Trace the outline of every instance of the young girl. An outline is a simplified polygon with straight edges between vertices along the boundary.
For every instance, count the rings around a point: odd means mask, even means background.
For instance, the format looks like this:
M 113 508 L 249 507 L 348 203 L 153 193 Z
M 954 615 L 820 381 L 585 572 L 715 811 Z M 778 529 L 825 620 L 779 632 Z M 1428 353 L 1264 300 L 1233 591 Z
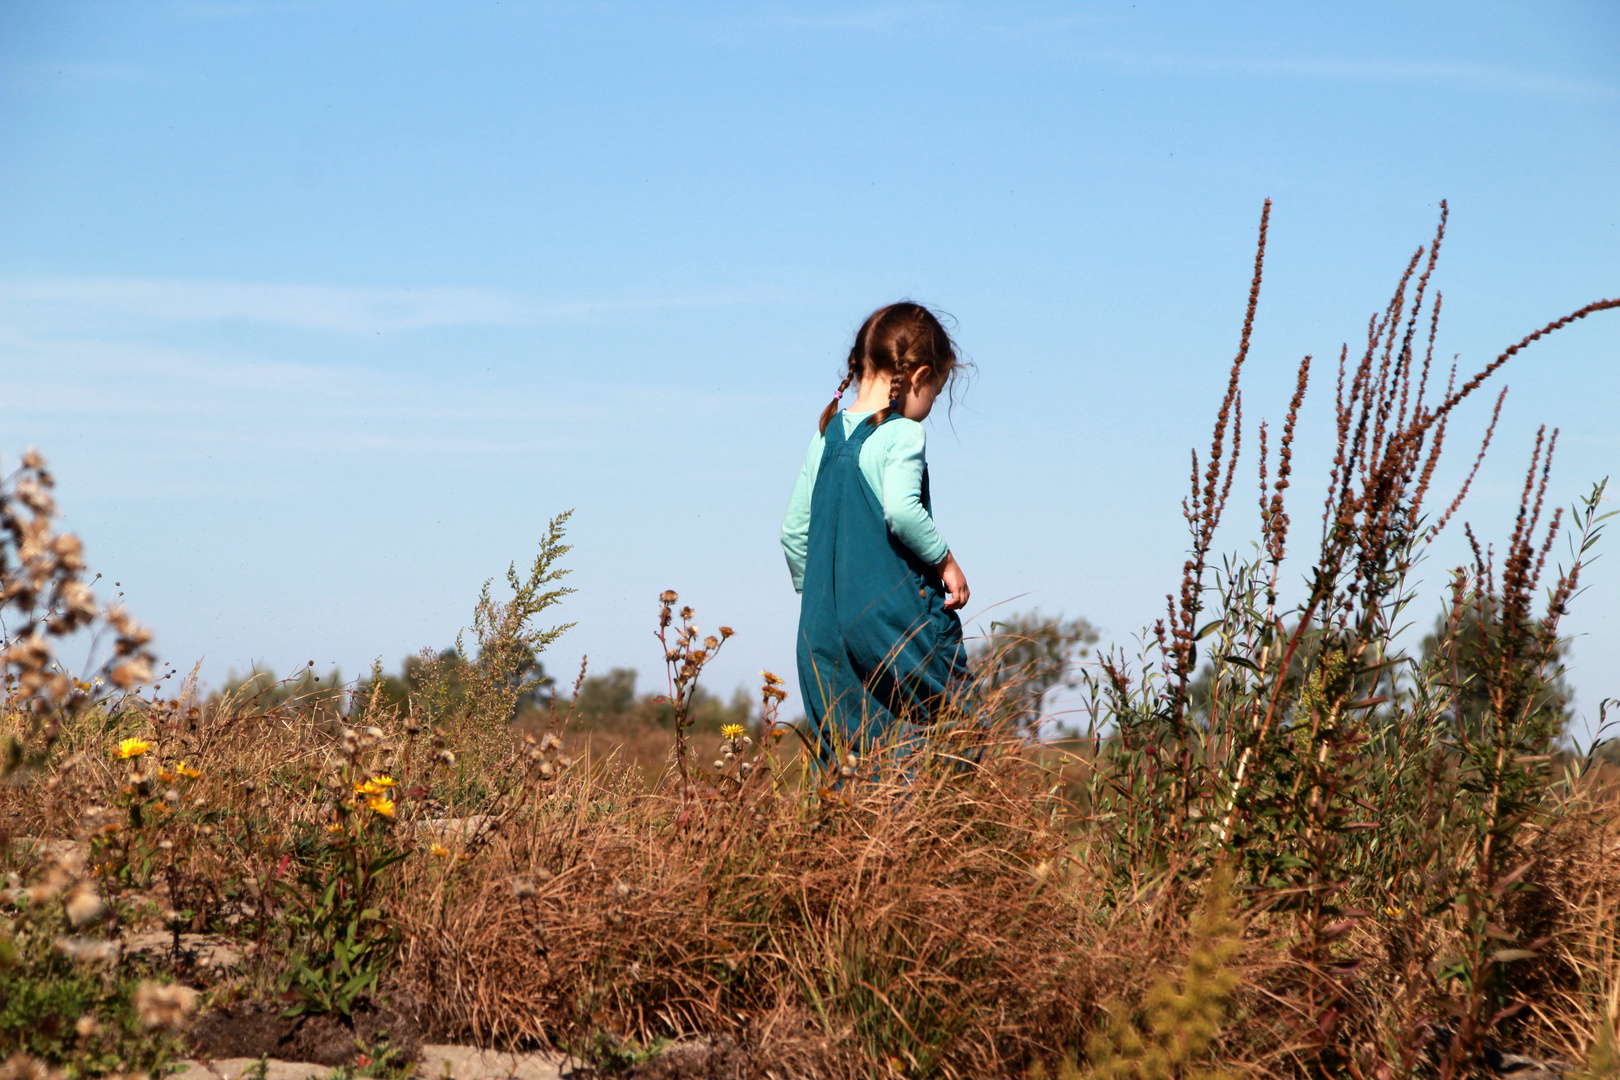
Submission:
M 795 587 L 802 595 L 797 651 L 801 692 L 822 761 L 832 766 L 843 752 L 892 735 L 898 723 L 921 726 L 932 722 L 951 695 L 967 684 L 968 670 L 958 611 L 970 597 L 965 577 L 932 519 L 922 424 L 959 364 L 950 335 L 929 309 L 908 301 L 877 309 L 859 328 L 835 397 L 822 414 L 789 505 L 781 536 Z M 850 383 L 858 381 L 860 393 L 850 410 L 837 409 Z

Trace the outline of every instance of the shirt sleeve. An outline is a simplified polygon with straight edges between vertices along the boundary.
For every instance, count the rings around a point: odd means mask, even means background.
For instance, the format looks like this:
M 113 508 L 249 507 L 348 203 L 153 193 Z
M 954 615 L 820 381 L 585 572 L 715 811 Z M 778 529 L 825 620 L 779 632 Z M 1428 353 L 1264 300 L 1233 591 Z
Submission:
M 882 488 L 879 494 L 886 523 L 895 536 L 927 564 L 936 565 L 949 552 L 949 546 L 938 530 L 929 511 L 922 502 L 922 482 L 925 465 L 925 433 L 921 423 L 899 418 L 883 426 L 894 433 L 888 437 L 881 474 Z
M 807 555 L 811 500 L 821 454 L 822 439 L 818 437 L 812 441 L 793 491 L 782 526 L 781 541 L 795 591 L 802 593 Z

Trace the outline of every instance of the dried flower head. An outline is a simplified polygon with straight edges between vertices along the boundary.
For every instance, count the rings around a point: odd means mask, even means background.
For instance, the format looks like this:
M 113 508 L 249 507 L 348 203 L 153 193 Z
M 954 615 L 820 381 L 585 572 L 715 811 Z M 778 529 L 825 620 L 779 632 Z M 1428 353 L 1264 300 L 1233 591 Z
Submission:
M 95 886 L 88 882 L 80 882 L 69 892 L 65 905 L 66 911 L 70 924 L 76 928 L 96 919 L 105 911 L 105 905 Z
M 121 689 L 128 690 L 139 684 L 151 682 L 153 678 L 151 662 L 146 657 L 137 655 L 115 666 L 109 673 L 110 680 Z
M 137 989 L 134 1000 L 135 1008 L 142 1027 L 147 1030 L 158 1030 L 179 1031 L 196 1007 L 199 995 L 196 990 L 177 984 L 164 986 L 151 981 L 143 981 Z
M 61 937 L 54 941 L 55 949 L 75 961 L 90 964 L 111 964 L 117 961 L 121 952 L 118 942 L 82 937 Z

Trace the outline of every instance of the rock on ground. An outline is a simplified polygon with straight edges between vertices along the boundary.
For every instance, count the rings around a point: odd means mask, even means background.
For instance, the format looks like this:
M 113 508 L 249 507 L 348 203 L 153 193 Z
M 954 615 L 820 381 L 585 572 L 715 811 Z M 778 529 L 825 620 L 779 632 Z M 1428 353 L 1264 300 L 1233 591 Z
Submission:
M 515 1054 L 484 1050 L 474 1047 L 428 1044 L 421 1047 L 422 1054 L 413 1071 L 414 1076 L 427 1080 L 559 1080 L 565 1075 L 562 1058 L 541 1054 Z M 189 1060 L 178 1062 L 177 1080 L 241 1080 L 257 1076 L 260 1058 L 227 1058 L 208 1062 Z M 332 1067 L 320 1064 L 267 1059 L 264 1080 L 324 1080 L 332 1074 Z

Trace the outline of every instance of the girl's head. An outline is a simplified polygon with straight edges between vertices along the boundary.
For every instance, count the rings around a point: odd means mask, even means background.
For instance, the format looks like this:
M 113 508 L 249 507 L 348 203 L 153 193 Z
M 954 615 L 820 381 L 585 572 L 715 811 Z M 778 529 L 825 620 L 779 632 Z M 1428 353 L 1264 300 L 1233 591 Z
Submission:
M 861 325 L 849 354 L 846 372 L 835 396 L 819 419 L 822 433 L 837 412 L 841 398 L 852 382 L 862 383 L 863 390 L 875 380 L 887 380 L 888 403 L 871 417 L 872 424 L 881 424 L 892 411 L 916 420 L 925 419 L 934 401 L 955 376 L 961 364 L 952 339 L 938 317 L 926 307 L 910 301 L 902 301 L 875 310 Z

